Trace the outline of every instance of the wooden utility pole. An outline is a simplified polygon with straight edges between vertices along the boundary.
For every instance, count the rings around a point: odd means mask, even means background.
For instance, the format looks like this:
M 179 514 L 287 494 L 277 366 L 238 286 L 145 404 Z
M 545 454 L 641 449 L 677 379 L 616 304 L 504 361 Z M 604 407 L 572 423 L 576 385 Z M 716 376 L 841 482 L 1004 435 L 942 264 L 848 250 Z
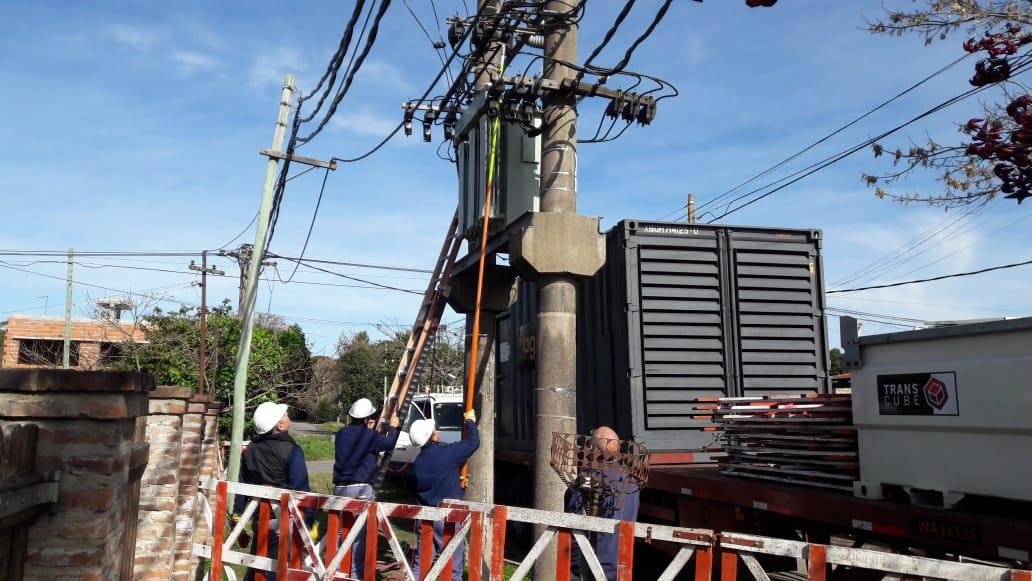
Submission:
M 63 355 L 62 364 L 64 369 L 70 368 L 72 316 L 73 286 L 73 262 L 74 250 L 69 247 L 67 255 L 66 296 L 63 342 Z
M 216 269 L 214 265 L 209 268 L 207 265 L 207 251 L 202 251 L 202 263 L 199 268 L 192 260 L 189 266 L 190 270 L 198 271 L 202 274 L 200 283 L 201 293 L 199 357 L 199 365 L 198 394 L 204 394 L 211 395 L 206 389 L 206 354 L 207 348 L 206 335 L 206 316 L 207 312 L 206 299 L 206 278 L 208 274 L 223 275 L 226 273 Z
M 694 194 L 689 194 L 687 207 L 688 209 L 688 223 L 693 224 L 696 222 L 696 200 Z

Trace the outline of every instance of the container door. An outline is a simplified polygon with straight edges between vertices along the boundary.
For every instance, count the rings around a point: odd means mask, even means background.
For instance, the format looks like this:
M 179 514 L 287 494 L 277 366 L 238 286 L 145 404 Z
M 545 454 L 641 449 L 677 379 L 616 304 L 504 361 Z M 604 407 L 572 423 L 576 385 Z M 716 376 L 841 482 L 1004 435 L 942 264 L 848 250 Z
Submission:
M 730 230 L 728 236 L 734 295 L 735 337 L 737 347 L 734 351 L 741 384 L 738 395 L 750 396 L 823 392 L 828 391 L 826 338 L 824 318 L 824 298 L 819 256 L 819 232 L 752 230 Z
M 714 229 L 701 229 L 688 236 L 634 236 L 628 245 L 628 264 L 628 301 L 632 357 L 641 361 L 631 361 L 631 389 L 635 413 L 635 433 L 653 449 L 700 449 L 712 440 L 712 433 L 701 431 L 712 423 L 701 409 L 699 399 L 723 396 L 727 387 L 725 332 L 722 317 L 724 306 L 719 278 L 721 240 Z M 634 335 L 640 331 L 640 344 Z

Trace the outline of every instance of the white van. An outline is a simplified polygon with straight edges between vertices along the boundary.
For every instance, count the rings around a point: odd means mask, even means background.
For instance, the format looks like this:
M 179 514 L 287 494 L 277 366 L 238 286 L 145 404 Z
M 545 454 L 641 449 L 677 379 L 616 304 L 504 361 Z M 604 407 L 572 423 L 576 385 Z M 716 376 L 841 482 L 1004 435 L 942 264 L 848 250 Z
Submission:
M 396 475 L 407 471 L 408 466 L 418 455 L 419 449 L 412 444 L 408 432 L 411 425 L 417 419 L 429 418 L 435 420 L 437 428 L 441 433 L 441 441 L 445 443 L 455 442 L 461 439 L 463 423 L 464 399 L 462 394 L 428 393 L 413 396 L 409 410 L 401 427 L 401 432 L 391 459 L 390 468 Z

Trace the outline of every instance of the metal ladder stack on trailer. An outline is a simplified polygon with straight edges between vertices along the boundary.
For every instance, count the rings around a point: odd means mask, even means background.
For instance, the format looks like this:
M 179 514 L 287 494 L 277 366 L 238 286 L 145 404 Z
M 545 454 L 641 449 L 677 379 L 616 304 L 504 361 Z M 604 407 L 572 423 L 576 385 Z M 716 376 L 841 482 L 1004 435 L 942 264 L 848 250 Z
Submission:
M 406 411 L 416 391 L 424 368 L 424 356 L 433 346 L 449 291 L 453 267 L 463 240 L 458 231 L 458 215 L 456 214 L 451 223 L 408 340 L 400 360 L 378 422 L 378 430 L 385 431 L 390 417 L 402 414 Z M 383 481 L 393 452 L 393 448 L 382 455 L 373 486 L 378 489 Z

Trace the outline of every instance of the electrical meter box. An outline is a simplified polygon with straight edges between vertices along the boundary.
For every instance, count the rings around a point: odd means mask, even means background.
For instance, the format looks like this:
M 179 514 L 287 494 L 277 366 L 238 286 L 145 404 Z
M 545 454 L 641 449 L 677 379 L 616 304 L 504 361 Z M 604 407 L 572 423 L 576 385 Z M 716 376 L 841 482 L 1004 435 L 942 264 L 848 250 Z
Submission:
M 503 121 L 499 124 L 500 130 L 496 160 L 495 189 L 493 194 L 489 235 L 501 230 L 526 213 L 539 211 L 541 136 L 529 136 L 519 124 Z M 468 131 L 457 146 L 457 160 L 459 179 L 459 231 L 467 238 L 478 239 L 483 221 L 491 148 L 491 128 L 493 121 L 491 117 L 482 114 L 468 123 Z
M 905 491 L 915 503 L 950 508 L 969 494 L 1032 502 L 1032 465 L 1027 458 L 1032 446 L 1032 317 L 858 337 L 855 320 L 842 322 L 842 342 L 847 366 L 852 367 L 852 415 L 858 432 L 861 480 L 854 484 L 855 495 L 875 499 L 891 494 L 892 489 Z

